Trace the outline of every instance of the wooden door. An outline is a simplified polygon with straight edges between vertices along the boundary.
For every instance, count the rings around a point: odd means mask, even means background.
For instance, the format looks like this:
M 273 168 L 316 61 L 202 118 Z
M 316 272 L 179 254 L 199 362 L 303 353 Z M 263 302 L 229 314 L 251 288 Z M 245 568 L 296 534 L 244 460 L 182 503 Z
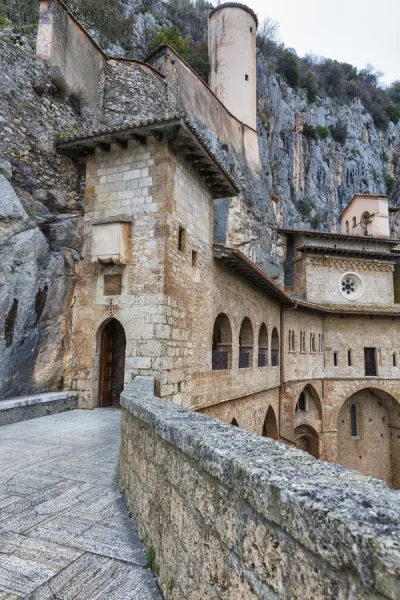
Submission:
M 113 341 L 112 332 L 108 326 L 103 333 L 102 339 L 101 356 L 101 363 L 100 367 L 101 371 L 100 376 L 100 407 L 112 406 L 112 386 L 113 364 Z

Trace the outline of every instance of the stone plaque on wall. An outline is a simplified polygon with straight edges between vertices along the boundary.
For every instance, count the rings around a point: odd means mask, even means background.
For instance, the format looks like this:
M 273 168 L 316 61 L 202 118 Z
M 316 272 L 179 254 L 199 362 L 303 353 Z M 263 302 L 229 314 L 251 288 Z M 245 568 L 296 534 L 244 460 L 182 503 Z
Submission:
M 122 274 L 112 274 L 110 275 L 104 275 L 104 296 L 112 296 L 121 295 L 122 291 Z

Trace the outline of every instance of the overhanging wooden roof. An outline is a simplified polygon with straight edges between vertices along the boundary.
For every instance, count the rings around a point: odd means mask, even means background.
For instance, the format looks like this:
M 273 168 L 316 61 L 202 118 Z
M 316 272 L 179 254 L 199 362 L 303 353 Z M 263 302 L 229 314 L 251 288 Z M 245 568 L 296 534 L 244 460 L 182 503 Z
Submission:
M 391 238 L 381 238 L 369 236 L 360 236 L 331 232 L 325 232 L 309 230 L 279 228 L 276 231 L 281 234 L 288 235 L 290 234 L 295 235 L 302 235 L 306 237 L 338 239 L 357 242 L 372 243 L 384 243 L 393 245 L 400 244 L 400 240 L 396 240 Z
M 125 125 L 121 127 L 93 131 L 77 136 L 56 139 L 56 149 L 60 153 L 79 158 L 95 153 L 96 148 L 108 151 L 113 142 L 127 149 L 128 141 L 134 140 L 140 144 L 146 144 L 147 138 L 152 136 L 158 141 L 168 140 L 177 151 L 183 154 L 185 158 L 206 182 L 213 192 L 214 198 L 220 198 L 237 196 L 241 189 L 239 185 L 231 175 L 225 166 L 217 157 L 198 129 L 189 120 L 184 113 L 179 113 L 169 118 L 159 119 L 150 119 Z
M 265 292 L 270 296 L 286 306 L 295 306 L 294 301 L 271 279 L 242 253 L 237 248 L 229 248 L 215 243 L 213 247 L 214 257 L 224 264 L 238 273 L 243 277 L 251 281 L 255 285 Z
M 396 260 L 396 255 L 392 254 L 388 248 L 388 252 L 376 252 L 363 250 L 355 248 L 330 248 L 325 246 L 303 245 L 296 248 L 299 252 L 306 253 L 311 253 L 325 255 L 334 255 L 350 257 L 363 258 L 377 260 L 385 260 L 392 261 Z

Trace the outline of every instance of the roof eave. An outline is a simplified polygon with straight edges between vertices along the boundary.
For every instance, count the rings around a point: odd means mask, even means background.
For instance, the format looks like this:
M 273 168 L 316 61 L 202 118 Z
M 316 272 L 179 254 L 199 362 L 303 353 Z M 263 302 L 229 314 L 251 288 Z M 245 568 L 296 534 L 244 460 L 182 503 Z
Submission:
M 151 135 L 159 141 L 164 139 L 170 141 L 178 151 L 183 151 L 187 161 L 191 163 L 194 169 L 198 171 L 199 175 L 206 178 L 207 185 L 213 190 L 214 198 L 235 197 L 242 191 L 239 186 L 229 174 L 224 166 L 215 156 L 194 126 L 183 117 L 174 117 L 169 119 L 154 121 L 149 121 L 142 124 L 132 124 L 124 127 L 94 132 L 81 137 L 56 141 L 56 149 L 60 153 L 79 158 L 95 153 L 97 147 L 104 149 L 115 143 L 126 147 L 128 141 L 135 140 L 139 143 L 145 143 L 145 139 Z

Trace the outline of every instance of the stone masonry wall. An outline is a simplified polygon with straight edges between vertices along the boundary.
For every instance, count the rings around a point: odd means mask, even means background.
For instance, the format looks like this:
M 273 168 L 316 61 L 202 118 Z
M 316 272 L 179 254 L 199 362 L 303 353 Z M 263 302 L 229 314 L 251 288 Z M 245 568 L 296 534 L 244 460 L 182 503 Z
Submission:
M 210 597 L 227 600 L 250 600 L 260 598 L 293 598 L 374 600 L 397 599 L 400 593 L 399 529 L 400 509 L 399 495 L 377 480 L 371 480 L 338 466 L 321 463 L 305 453 L 229 426 L 211 418 L 154 398 L 152 378 L 138 377 L 123 393 L 122 435 L 120 461 L 119 485 L 143 542 L 154 550 L 158 581 L 167 600 L 203 600 Z

